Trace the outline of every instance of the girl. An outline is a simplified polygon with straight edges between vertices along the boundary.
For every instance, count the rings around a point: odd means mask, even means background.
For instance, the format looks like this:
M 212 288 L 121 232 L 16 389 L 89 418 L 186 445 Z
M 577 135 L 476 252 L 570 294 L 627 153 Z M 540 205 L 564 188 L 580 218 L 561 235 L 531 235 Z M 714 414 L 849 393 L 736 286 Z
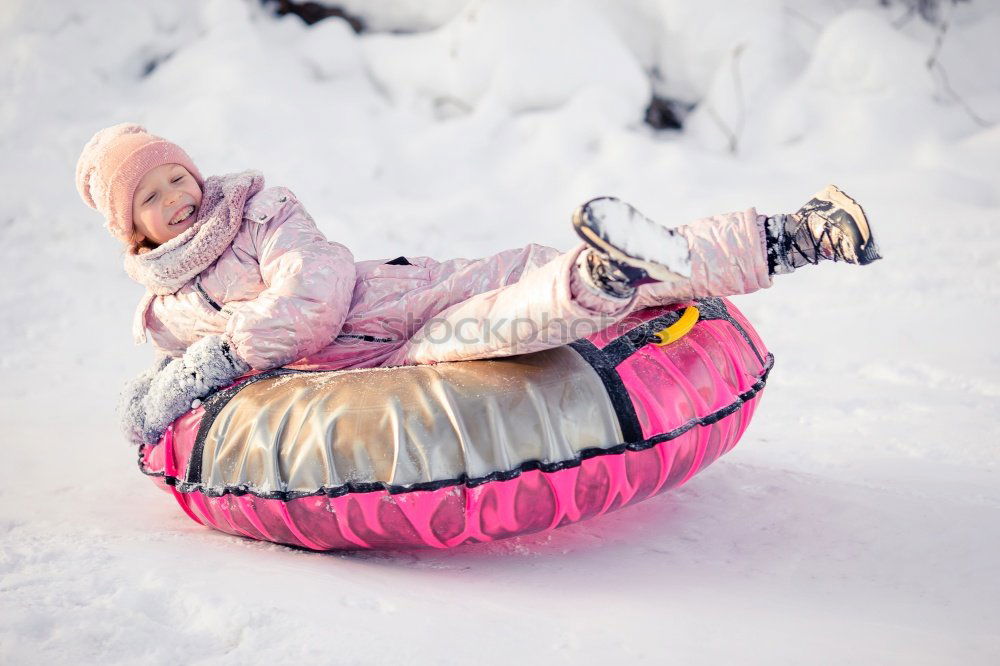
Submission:
M 133 329 L 137 345 L 150 333 L 159 358 L 152 368 L 127 384 L 119 409 L 127 437 L 154 444 L 169 424 L 208 394 L 246 373 L 280 367 L 339 369 L 430 363 L 521 354 L 568 343 L 609 326 L 636 309 L 683 300 L 748 293 L 771 286 L 773 277 L 826 259 L 864 265 L 880 257 L 862 208 L 832 185 L 792 215 L 760 216 L 753 210 L 710 217 L 671 231 L 645 218 L 626 203 L 610 198 L 593 199 L 576 210 L 572 224 L 584 242 L 567 253 L 533 244 L 482 259 L 437 261 L 423 256 L 356 262 L 346 246 L 327 240 L 292 193 L 283 187 L 265 189 L 261 173 L 250 171 L 205 179 L 184 150 L 134 124 L 121 124 L 99 131 L 85 146 L 76 169 L 77 188 L 85 202 L 105 215 L 107 229 L 126 246 L 125 271 L 148 289 L 136 312 Z

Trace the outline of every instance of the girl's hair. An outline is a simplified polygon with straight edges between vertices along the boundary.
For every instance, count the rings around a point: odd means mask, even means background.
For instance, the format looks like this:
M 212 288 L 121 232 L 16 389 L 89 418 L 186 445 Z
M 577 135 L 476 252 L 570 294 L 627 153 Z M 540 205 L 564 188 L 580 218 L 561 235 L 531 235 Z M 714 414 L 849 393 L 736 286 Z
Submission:
M 134 255 L 140 254 L 154 249 L 159 246 L 147 238 L 143 238 L 141 241 L 136 239 L 139 235 L 137 231 L 130 239 L 124 250 L 127 254 Z

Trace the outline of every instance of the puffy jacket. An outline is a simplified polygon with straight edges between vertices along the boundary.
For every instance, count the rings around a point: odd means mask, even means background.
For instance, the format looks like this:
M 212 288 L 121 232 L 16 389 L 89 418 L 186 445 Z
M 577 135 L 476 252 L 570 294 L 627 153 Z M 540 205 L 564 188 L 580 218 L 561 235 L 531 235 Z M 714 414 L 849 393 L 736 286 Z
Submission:
M 265 189 L 247 201 L 243 224 L 232 243 L 214 263 L 172 295 L 144 297 L 137 308 L 132 329 L 137 345 L 151 337 L 156 351 L 178 358 L 190 344 L 209 334 L 227 334 L 237 354 L 257 371 L 283 366 L 366 367 L 379 364 L 405 343 L 422 323 L 453 304 L 479 293 L 517 281 L 525 268 L 540 266 L 560 254 L 557 250 L 536 245 L 503 252 L 486 259 L 439 262 L 425 256 L 355 262 L 352 253 L 341 244 L 327 240 L 292 192 L 282 187 Z
M 514 349 L 494 345 L 418 346 L 409 339 L 430 319 L 449 312 L 468 317 L 536 317 L 540 311 L 555 317 L 582 318 L 596 314 L 569 298 L 569 273 L 583 245 L 567 253 L 534 244 L 479 259 L 456 259 L 440 262 L 428 257 L 404 257 L 356 262 L 346 246 L 327 240 L 295 196 L 285 187 L 266 188 L 246 202 L 243 224 L 230 246 L 213 264 L 171 296 L 146 295 L 139 304 L 132 327 L 137 345 L 145 342 L 147 330 L 157 351 L 178 358 L 190 344 L 209 334 L 225 334 L 231 339 L 237 354 L 257 372 L 280 366 L 333 369 L 369 367 L 521 353 L 552 344 Z M 709 218 L 680 229 L 692 244 L 693 280 L 689 283 L 644 285 L 628 309 L 695 297 L 746 293 L 770 285 L 754 210 Z M 518 282 L 517 292 L 504 288 Z

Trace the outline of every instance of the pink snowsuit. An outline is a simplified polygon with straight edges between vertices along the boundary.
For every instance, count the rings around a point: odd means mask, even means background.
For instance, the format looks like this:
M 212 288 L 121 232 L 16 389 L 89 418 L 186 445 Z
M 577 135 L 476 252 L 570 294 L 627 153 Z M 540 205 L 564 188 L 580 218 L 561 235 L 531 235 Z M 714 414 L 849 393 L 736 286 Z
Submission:
M 223 334 L 231 338 L 236 354 L 258 372 L 277 367 L 339 369 L 418 364 L 520 354 L 565 344 L 615 323 L 635 309 L 695 298 L 748 293 L 771 285 L 761 232 L 754 209 L 707 218 L 679 228 L 692 248 L 692 279 L 679 283 L 643 285 L 631 301 L 620 301 L 571 288 L 571 275 L 583 244 L 566 253 L 535 244 L 476 260 L 458 259 L 439 262 L 425 256 L 356 262 L 347 247 L 327 240 L 294 195 L 283 187 L 265 189 L 246 202 L 243 223 L 229 248 L 210 266 L 172 295 L 156 296 L 146 293 L 136 312 L 133 327 L 136 344 L 145 342 L 147 329 L 158 352 L 178 358 L 190 344 L 207 335 Z

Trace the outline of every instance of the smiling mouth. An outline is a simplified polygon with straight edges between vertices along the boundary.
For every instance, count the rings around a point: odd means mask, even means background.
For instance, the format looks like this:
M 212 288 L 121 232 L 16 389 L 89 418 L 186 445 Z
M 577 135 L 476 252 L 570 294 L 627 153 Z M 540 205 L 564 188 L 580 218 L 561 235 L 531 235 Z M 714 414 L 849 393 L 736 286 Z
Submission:
M 193 205 L 189 205 L 181 210 L 169 224 L 170 226 L 174 225 L 179 224 L 185 221 L 191 217 L 195 213 L 195 208 Z

